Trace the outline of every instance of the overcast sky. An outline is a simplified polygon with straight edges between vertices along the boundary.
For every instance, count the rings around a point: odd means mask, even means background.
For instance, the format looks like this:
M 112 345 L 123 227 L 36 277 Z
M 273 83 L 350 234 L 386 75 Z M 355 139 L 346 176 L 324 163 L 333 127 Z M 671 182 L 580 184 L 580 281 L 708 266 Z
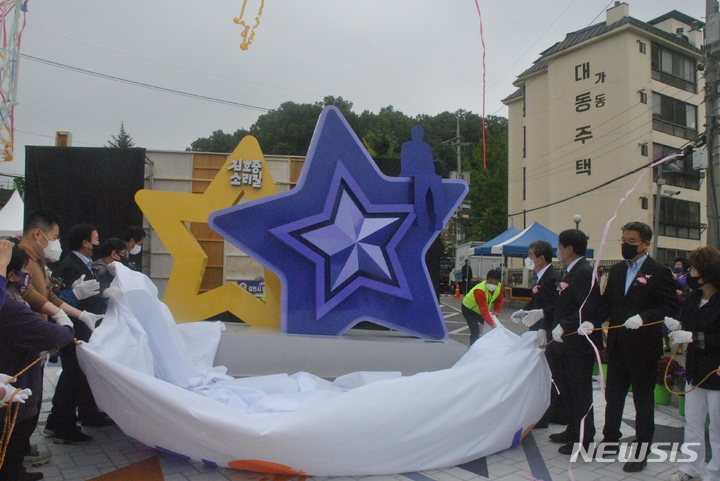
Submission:
M 82 0 L 29 0 L 26 26 L 20 50 L 21 54 L 121 79 L 267 109 L 275 109 L 283 102 L 313 103 L 330 94 L 352 101 L 356 112 L 389 106 L 410 116 L 462 109 L 482 113 L 482 49 L 479 17 L 473 0 L 267 0 L 253 43 L 247 51 L 239 49 L 242 28 L 232 21 L 239 16 L 244 0 Z M 118 133 L 121 121 L 139 148 L 183 151 L 192 141 L 219 129 L 228 132 L 250 127 L 262 111 L 199 100 L 126 84 L 24 58 L 20 60 L 15 118 L 16 161 L 0 166 L 1 173 L 24 173 L 24 149 L 26 145 L 54 145 L 55 131 L 71 131 L 74 146 L 103 146 Z M 536 59 L 539 53 L 571 32 L 604 20 L 607 0 L 480 0 L 486 53 L 486 115 L 508 115 L 500 100 L 514 91 L 512 81 Z M 675 9 L 704 21 L 704 0 L 630 0 L 630 15 L 644 22 Z M 261 0 L 249 0 L 245 15 L 248 23 L 255 17 Z

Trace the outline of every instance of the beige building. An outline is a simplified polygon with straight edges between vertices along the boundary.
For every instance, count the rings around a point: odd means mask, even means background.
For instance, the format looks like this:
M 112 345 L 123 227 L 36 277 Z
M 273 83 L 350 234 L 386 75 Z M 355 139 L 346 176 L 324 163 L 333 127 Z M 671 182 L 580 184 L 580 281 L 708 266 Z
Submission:
M 620 225 L 637 219 L 654 227 L 656 193 L 661 192 L 657 259 L 666 262 L 706 242 L 706 195 L 705 170 L 695 170 L 688 160 L 665 166 L 658 190 L 658 169 L 649 170 L 642 167 L 696 140 L 704 125 L 703 78 L 697 67 L 701 63 L 702 23 L 675 10 L 648 22 L 629 17 L 629 4 L 617 2 L 607 12 L 605 21 L 573 33 L 543 52 L 533 66 L 520 74 L 514 84 L 519 89 L 503 101 L 509 108 L 509 214 L 522 213 L 510 218 L 508 224 L 521 229 L 536 221 L 555 232 L 575 227 L 573 216 L 581 215 L 580 229 L 590 236 L 589 245 L 597 254 L 606 223 L 612 216 L 622 197 L 637 184 L 634 190 L 621 205 L 609 231 L 602 260 L 619 260 Z M 613 179 L 636 169 L 640 170 L 612 183 Z

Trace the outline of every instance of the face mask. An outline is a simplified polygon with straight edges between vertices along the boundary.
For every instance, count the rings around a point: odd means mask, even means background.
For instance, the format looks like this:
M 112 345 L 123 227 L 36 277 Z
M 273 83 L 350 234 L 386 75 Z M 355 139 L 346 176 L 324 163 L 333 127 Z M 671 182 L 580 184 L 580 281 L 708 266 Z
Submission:
M 62 251 L 61 245 L 59 240 L 54 240 L 52 241 L 48 239 L 42 231 L 41 232 L 48 242 L 48 246 L 44 248 L 44 257 L 48 259 L 52 262 L 55 262 L 59 260 L 61 255 Z
M 497 286 L 493 284 L 486 284 L 488 291 L 493 292 L 496 290 Z
M 628 244 L 629 243 L 625 243 L 621 245 L 622 257 L 627 260 L 635 258 L 638 254 L 638 249 L 640 246 Z
M 136 255 L 140 253 L 141 251 L 142 246 L 136 244 L 132 249 L 128 251 L 129 255 Z
M 681 266 L 674 266 L 673 268 L 673 272 L 678 274 L 683 272 L 683 267 Z
M 688 276 L 686 280 L 687 286 L 692 289 L 695 290 L 699 289 L 699 288 L 705 284 L 700 282 L 701 278 L 700 277 Z
M 21 271 L 16 273 L 17 279 L 10 282 L 21 290 L 19 291 L 24 291 L 31 285 L 32 279 L 32 275 L 27 272 Z
M 535 264 L 535 262 L 531 259 L 528 257 L 526 257 L 524 263 L 525 263 L 525 267 L 529 270 L 534 270 Z

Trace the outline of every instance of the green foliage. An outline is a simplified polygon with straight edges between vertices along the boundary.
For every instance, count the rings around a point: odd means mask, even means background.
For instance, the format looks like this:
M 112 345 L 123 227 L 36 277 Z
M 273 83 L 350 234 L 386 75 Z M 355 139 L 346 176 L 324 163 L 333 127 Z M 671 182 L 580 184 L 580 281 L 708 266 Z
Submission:
M 119 132 L 118 136 L 111 136 L 112 138 L 108 143 L 107 147 L 121 148 L 125 149 L 134 147 L 135 145 L 133 140 L 131 136 L 126 132 L 124 128 L 124 124 L 121 122 L 120 132 Z
M 466 238 L 482 240 L 488 240 L 500 234 L 507 229 L 507 193 L 508 179 L 507 156 L 508 152 L 507 125 L 507 119 L 500 117 L 489 117 L 486 122 L 487 140 L 486 146 L 487 162 L 487 169 L 483 168 L 483 151 L 481 143 L 474 149 L 471 161 L 471 187 L 467 199 L 470 204 L 470 225 L 466 231 Z
M 336 105 L 373 157 L 399 158 L 402 144 L 410 140 L 411 130 L 414 125 L 421 125 L 425 132 L 424 141 L 430 145 L 434 159 L 438 162 L 437 173 L 445 178 L 450 171 L 457 171 L 457 148 L 460 148 L 463 172 L 471 172 L 470 191 L 465 201 L 470 203 L 469 225 L 464 225 L 465 239 L 487 240 L 506 230 L 507 198 L 507 118 L 492 116 L 486 117 L 487 146 L 487 169 L 483 169 L 482 148 L 482 116 L 471 112 L 462 111 L 410 117 L 388 106 L 375 113 L 366 110 L 359 115 L 352 111 L 353 103 L 340 97 L 327 96 L 321 102 L 302 104 L 287 101 L 278 108 L 260 116 L 248 131 L 239 128 L 233 135 L 217 130 L 210 137 L 196 139 L 187 150 L 214 152 L 232 152 L 244 135 L 255 135 L 264 153 L 283 155 L 306 155 L 321 109 L 327 105 Z M 460 146 L 455 146 L 458 116 L 460 120 Z M 452 237 L 449 230 L 445 235 Z
M 232 134 L 226 133 L 221 130 L 214 131 L 210 137 L 204 138 L 200 138 L 191 143 L 190 147 L 186 149 L 187 151 L 208 152 L 229 153 L 233 151 L 237 145 L 249 132 L 244 129 L 238 129 Z

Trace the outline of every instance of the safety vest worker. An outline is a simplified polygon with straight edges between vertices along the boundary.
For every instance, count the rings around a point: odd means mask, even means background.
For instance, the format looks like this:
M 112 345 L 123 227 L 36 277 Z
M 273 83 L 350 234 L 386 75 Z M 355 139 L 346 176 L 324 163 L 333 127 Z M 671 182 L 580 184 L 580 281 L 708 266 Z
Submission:
M 496 269 L 488 272 L 487 279 L 477 285 L 472 289 L 465 296 L 462 303 L 462 313 L 466 320 L 470 329 L 470 344 L 474 343 L 479 337 L 480 333 L 479 325 L 483 322 L 494 328 L 496 323 L 491 312 L 496 315 L 501 312 L 504 297 L 503 294 L 503 287 L 500 281 L 500 273 Z

